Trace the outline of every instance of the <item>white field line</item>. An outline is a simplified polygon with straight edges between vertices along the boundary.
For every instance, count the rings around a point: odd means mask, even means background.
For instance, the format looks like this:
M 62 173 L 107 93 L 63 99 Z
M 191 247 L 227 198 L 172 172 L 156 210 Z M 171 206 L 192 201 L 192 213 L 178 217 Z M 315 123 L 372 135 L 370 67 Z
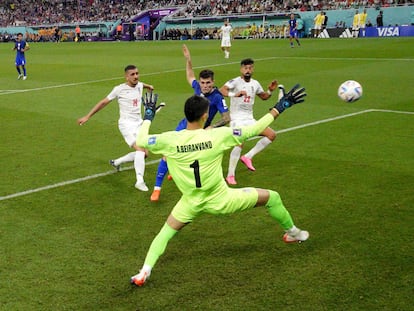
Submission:
M 32 189 L 0 197 L 0 201 L 6 200 L 30 194 L 64 186 L 85 181 L 105 176 L 116 173 L 115 169 L 106 172 L 87 176 L 80 178 L 62 182 L 34 189 Z M 395 113 L 406 114 L 410 114 L 414 115 L 414 112 L 402 111 L 387 110 L 377 109 L 369 109 L 366 110 L 339 116 L 320 120 L 281 130 L 277 131 L 279 133 L 283 133 L 321 124 L 330 122 L 366 113 L 372 112 Z M 159 159 L 146 162 L 146 166 L 155 164 L 159 162 Z M 132 165 L 131 167 L 124 168 L 121 170 L 128 170 L 133 168 Z
M 320 61 L 322 60 L 327 61 L 337 61 L 339 60 L 344 61 L 348 60 L 353 61 L 414 61 L 414 58 L 351 58 L 331 57 L 327 58 L 319 57 L 268 57 L 266 58 L 255 59 L 255 61 L 264 61 L 280 59 L 283 60 L 297 60 Z M 50 89 L 62 88 L 96 83 L 115 80 L 122 80 L 124 77 L 117 77 L 113 78 L 109 78 L 96 80 L 65 84 L 34 88 L 29 89 L 17 90 L 4 90 L 0 89 L 0 96 L 5 95 L 21 93 L 35 91 L 40 91 Z M 237 62 L 231 62 L 193 67 L 193 69 L 200 69 L 225 66 L 239 64 L 238 60 Z M 185 71 L 185 69 L 175 69 L 167 70 L 160 72 L 155 72 L 143 74 L 140 74 L 140 76 L 149 76 L 177 72 Z

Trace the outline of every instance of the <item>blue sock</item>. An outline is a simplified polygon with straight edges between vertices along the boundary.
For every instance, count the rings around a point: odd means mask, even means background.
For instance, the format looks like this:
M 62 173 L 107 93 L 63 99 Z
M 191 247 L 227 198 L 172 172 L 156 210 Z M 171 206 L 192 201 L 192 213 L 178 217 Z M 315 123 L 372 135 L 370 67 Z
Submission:
M 23 71 L 24 76 L 26 76 L 26 68 L 24 66 Z
M 166 174 L 167 174 L 168 170 L 167 162 L 163 159 L 161 159 L 158 167 L 156 179 L 155 184 L 156 187 L 161 187 Z
M 16 67 L 17 71 L 20 76 L 21 72 L 20 68 Z

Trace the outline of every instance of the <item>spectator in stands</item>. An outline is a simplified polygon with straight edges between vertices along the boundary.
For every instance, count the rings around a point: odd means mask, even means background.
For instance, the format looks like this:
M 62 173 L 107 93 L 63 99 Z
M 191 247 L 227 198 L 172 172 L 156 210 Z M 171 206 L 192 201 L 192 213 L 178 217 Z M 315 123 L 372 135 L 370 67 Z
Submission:
M 361 31 L 361 34 L 364 38 L 365 36 L 365 31 L 367 19 L 367 13 L 365 8 L 361 14 L 360 12 L 359 19 L 359 27 Z
M 121 40 L 122 36 L 122 30 L 123 28 L 121 23 L 119 23 L 116 27 L 116 38 L 118 41 Z
M 81 30 L 79 25 L 77 25 L 75 29 L 75 35 L 76 33 L 75 42 L 80 42 L 81 40 Z
M 322 28 L 324 31 L 327 27 L 328 19 L 328 15 L 327 17 L 326 12 L 322 12 L 324 18 L 323 19 Z
M 324 17 L 323 12 L 321 12 L 317 14 L 314 19 L 314 38 L 317 38 L 319 35 L 322 29 L 323 21 L 324 21 Z
M 377 28 L 378 27 L 383 27 L 383 12 L 384 11 L 380 10 L 378 15 L 376 19 Z
M 360 15 L 358 11 L 359 10 L 356 10 L 353 18 L 352 31 L 352 36 L 355 38 L 357 38 L 359 34 L 360 20 Z
M 130 41 L 135 41 L 135 25 L 131 20 L 128 26 L 129 40 Z

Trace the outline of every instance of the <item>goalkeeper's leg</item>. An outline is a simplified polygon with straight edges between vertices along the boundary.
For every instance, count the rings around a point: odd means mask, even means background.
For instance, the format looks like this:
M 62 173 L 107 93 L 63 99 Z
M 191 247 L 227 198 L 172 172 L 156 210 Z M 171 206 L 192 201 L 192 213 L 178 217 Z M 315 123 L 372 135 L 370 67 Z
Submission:
M 279 194 L 276 192 L 271 190 L 267 190 L 269 194 L 269 198 L 265 206 L 272 218 L 276 220 L 286 232 L 282 239 L 287 243 L 296 242 L 301 242 L 307 240 L 309 236 L 309 233 L 296 227 L 290 214 L 284 206 Z M 259 202 L 260 200 L 260 196 L 263 195 L 263 190 L 258 190 L 259 194 Z

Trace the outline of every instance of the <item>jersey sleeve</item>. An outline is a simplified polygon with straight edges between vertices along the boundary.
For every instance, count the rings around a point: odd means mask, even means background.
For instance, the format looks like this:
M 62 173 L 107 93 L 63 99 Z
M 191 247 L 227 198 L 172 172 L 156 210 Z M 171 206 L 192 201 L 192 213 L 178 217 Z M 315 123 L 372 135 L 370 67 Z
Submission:
M 195 79 L 192 81 L 192 85 L 191 85 L 194 90 L 194 94 L 197 95 L 201 95 L 201 88 L 199 82 Z
M 216 130 L 220 130 L 224 131 L 231 132 L 231 135 L 221 135 L 225 138 L 223 142 L 224 148 L 225 149 L 241 144 L 250 138 L 258 135 L 264 131 L 274 120 L 274 117 L 269 113 L 268 113 L 253 124 L 248 126 L 233 128 L 224 127 L 215 129 Z
M 107 98 L 111 101 L 118 97 L 119 93 L 119 86 L 115 86 L 111 92 L 107 95 Z
M 155 154 L 162 154 L 166 156 L 172 153 L 175 149 L 171 142 L 174 141 L 174 137 L 177 133 L 175 131 L 171 132 L 166 132 L 162 134 L 149 134 L 149 130 L 151 122 L 146 119 L 143 123 L 137 136 L 136 143 L 139 147 L 147 149 Z

